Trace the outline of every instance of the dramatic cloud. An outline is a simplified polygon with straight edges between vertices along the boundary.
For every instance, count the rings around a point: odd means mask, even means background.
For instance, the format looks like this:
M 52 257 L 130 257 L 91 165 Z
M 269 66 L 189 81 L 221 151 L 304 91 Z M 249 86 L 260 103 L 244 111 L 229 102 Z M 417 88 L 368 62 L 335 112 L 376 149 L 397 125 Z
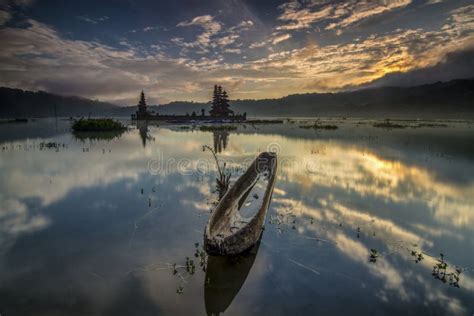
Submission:
M 423 68 L 408 72 L 395 72 L 387 75 L 369 84 L 370 87 L 389 86 L 411 86 L 432 83 L 434 78 L 439 81 L 447 81 L 455 79 L 472 78 L 474 77 L 474 47 L 470 50 L 449 53 L 438 63 L 431 67 Z
M 277 18 L 280 20 L 288 22 L 289 23 L 277 27 L 277 29 L 282 30 L 292 30 L 305 28 L 309 28 L 313 23 L 327 19 L 333 14 L 333 9 L 330 5 L 318 11 L 311 12 L 308 8 L 304 8 L 300 3 L 295 1 L 283 4 L 279 8 L 283 10 L 283 13 Z
M 278 19 L 287 23 L 277 27 L 277 29 L 284 30 L 293 30 L 306 28 L 310 28 L 313 23 L 324 21 L 331 23 L 326 25 L 326 29 L 343 28 L 360 21 L 395 9 L 404 7 L 411 3 L 411 0 L 374 1 L 345 1 L 335 4 L 325 4 L 321 6 L 319 1 L 309 1 L 305 6 L 297 1 L 292 1 L 284 4 L 278 7 L 283 11 Z
M 375 84 L 403 83 L 396 76 L 406 82 L 425 82 L 420 79 L 424 70 L 451 64 L 452 56 L 457 56 L 455 66 L 423 75 L 428 80 L 434 81 L 446 78 L 468 77 L 472 70 L 472 63 L 464 52 L 472 51 L 474 44 L 474 5 L 461 5 L 449 2 L 415 4 L 408 0 L 390 1 L 293 1 L 274 6 L 274 16 L 263 22 L 247 9 L 244 15 L 226 7 L 167 23 L 161 19 L 159 27 L 151 17 L 142 24 L 136 23 L 119 33 L 109 27 L 121 19 L 112 16 L 94 13 L 75 15 L 75 26 L 81 25 L 88 30 L 78 36 L 68 29 L 31 19 L 22 20 L 21 15 L 14 12 L 11 6 L 0 7 L 0 37 L 2 41 L 0 52 L 0 85 L 35 90 L 41 89 L 56 93 L 77 95 L 125 104 L 133 104 L 140 90 L 145 89 L 152 103 L 174 100 L 209 101 L 211 87 L 217 82 L 228 87 L 232 98 L 272 98 L 294 93 L 333 91 Z M 408 13 L 430 22 L 400 24 L 395 18 L 380 29 L 376 27 L 381 20 L 373 17 L 392 16 L 405 11 L 404 20 L 414 19 Z M 95 28 L 99 31 L 90 33 L 90 28 Z M 435 13 L 436 23 L 431 22 Z M 417 75 L 419 80 L 410 80 Z M 370 19 L 371 23 L 361 23 Z M 78 19 L 87 23 L 78 23 Z

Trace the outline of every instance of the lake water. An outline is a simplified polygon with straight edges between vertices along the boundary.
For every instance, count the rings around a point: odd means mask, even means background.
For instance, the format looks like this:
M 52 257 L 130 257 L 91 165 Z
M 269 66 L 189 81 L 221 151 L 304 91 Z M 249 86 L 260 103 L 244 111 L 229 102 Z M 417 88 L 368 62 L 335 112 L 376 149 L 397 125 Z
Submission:
M 241 125 L 234 131 L 202 132 L 191 127 L 175 126 L 132 126 L 123 135 L 72 135 L 68 121 L 38 120 L 25 124 L 0 124 L 0 315 L 200 315 L 223 312 L 227 315 L 355 315 L 473 315 L 474 308 L 474 124 L 467 122 L 447 122 L 447 127 L 428 124 L 417 128 L 387 129 L 373 127 L 371 121 L 349 120 L 330 122 L 340 128 L 333 130 L 300 129 L 307 122 L 261 125 Z M 234 180 L 261 151 L 277 151 L 279 163 L 278 176 L 260 244 L 244 255 L 230 259 L 206 256 L 202 250 L 204 228 L 217 199 L 215 187 L 216 167 L 210 151 L 201 149 L 204 144 L 215 148 Z M 402 122 L 411 126 L 419 126 L 418 122 Z

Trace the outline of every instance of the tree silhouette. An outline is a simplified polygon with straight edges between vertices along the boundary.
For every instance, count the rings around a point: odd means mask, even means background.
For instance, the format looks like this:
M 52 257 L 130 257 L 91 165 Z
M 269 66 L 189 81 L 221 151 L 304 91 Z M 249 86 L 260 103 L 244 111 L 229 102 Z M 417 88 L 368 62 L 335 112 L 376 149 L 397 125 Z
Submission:
M 227 93 L 225 90 L 222 92 L 221 101 L 221 111 L 228 114 L 232 112 L 234 112 L 229 109 L 230 105 L 229 104 L 229 98 Z
M 142 89 L 140 97 L 139 105 L 144 106 L 146 106 L 146 103 L 144 91 Z
M 214 87 L 213 97 L 212 106 L 213 109 L 218 107 L 220 101 L 220 97 L 218 93 L 218 87 L 216 84 Z
M 221 86 L 215 85 L 214 87 L 213 100 L 211 110 L 208 112 L 213 116 L 228 116 L 233 113 L 233 111 L 229 109 L 229 98 L 227 92 L 223 90 Z
M 140 99 L 138 105 L 138 112 L 141 113 L 145 113 L 147 110 L 147 106 L 144 91 L 142 90 L 140 97 Z

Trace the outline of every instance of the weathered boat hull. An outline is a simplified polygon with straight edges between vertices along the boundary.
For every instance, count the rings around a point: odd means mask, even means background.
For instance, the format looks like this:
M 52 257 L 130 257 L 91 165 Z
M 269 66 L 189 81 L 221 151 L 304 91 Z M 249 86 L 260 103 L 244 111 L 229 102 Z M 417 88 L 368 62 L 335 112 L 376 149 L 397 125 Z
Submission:
M 259 239 L 262 233 L 264 223 L 266 214 L 272 195 L 276 177 L 277 161 L 277 157 L 275 153 L 264 152 L 260 154 L 246 171 L 225 194 L 213 212 L 206 227 L 204 237 L 204 247 L 207 253 L 213 255 L 236 255 L 252 247 Z M 220 237 L 219 230 L 222 229 L 222 223 L 234 214 L 231 213 L 237 211 L 234 206 L 239 203 L 243 196 L 251 190 L 256 177 L 265 172 L 269 172 L 268 179 L 264 195 L 259 205 L 258 211 L 252 219 L 237 231 L 224 237 Z

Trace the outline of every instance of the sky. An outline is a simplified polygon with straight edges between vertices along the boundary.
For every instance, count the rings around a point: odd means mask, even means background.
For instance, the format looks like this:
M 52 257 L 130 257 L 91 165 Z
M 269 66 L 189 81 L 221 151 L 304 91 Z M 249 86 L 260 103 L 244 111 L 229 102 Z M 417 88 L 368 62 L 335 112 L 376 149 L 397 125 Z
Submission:
M 228 92 L 231 99 L 253 99 L 276 98 L 298 93 L 333 92 L 385 85 L 413 85 L 458 78 L 474 77 L 474 5 L 473 1 L 441 0 L 354 0 L 338 1 L 316 0 L 285 1 L 261 0 L 106 0 L 59 1 L 55 0 L 0 0 L 0 85 L 28 90 L 41 90 L 66 95 L 76 95 L 122 105 L 136 105 L 141 89 L 145 91 L 149 104 L 161 104 L 173 101 L 210 101 L 213 84 L 221 84 Z

